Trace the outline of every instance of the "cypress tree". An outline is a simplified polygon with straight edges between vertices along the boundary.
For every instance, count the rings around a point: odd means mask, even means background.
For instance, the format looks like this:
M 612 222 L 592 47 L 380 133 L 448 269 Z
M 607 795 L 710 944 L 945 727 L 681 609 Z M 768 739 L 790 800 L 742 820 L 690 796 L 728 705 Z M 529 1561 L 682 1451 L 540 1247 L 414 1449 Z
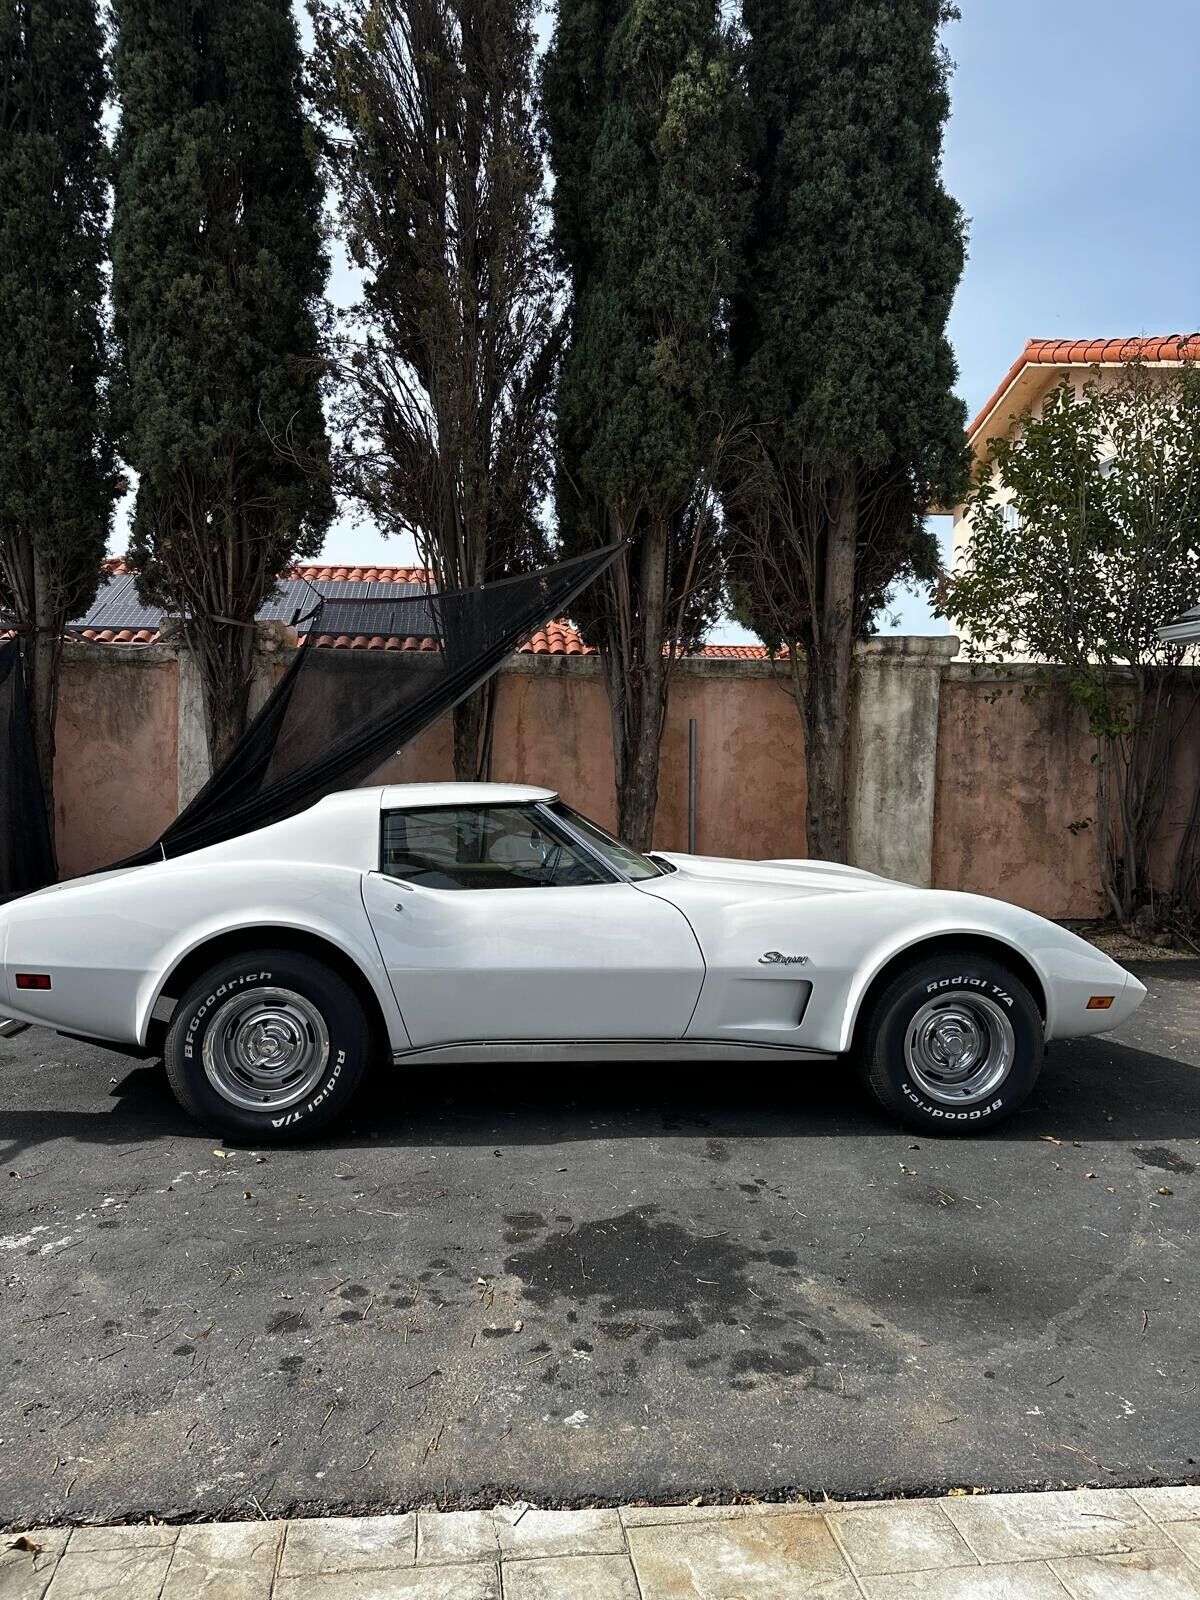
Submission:
M 533 0 L 312 0 L 320 105 L 333 128 L 332 163 L 348 254 L 363 272 L 362 300 L 350 315 L 340 416 L 349 445 L 344 457 L 348 489 L 384 531 L 410 533 L 442 590 L 472 587 L 541 565 L 549 545 L 541 514 L 549 479 L 549 404 L 562 330 L 543 225 L 543 168 L 533 99 Z M 454 709 L 454 764 L 459 780 L 486 778 L 495 694 L 490 682 Z
M 845 860 L 853 642 L 866 634 L 895 577 L 933 578 L 937 548 L 923 521 L 930 503 L 951 503 L 964 479 L 964 409 L 952 392 L 957 369 L 944 331 L 964 258 L 964 223 L 959 207 L 942 186 L 940 159 L 950 66 L 938 30 L 956 13 L 942 0 L 745 0 L 746 63 L 755 201 L 735 304 L 733 337 L 741 412 L 748 424 L 728 486 L 731 585 L 738 611 L 771 646 L 788 646 L 807 745 L 809 850 L 816 855 Z
M 107 432 L 103 306 L 106 209 L 106 156 L 99 127 L 105 86 L 102 34 L 93 0 L 0 0 L 0 374 L 0 598 L 28 640 L 25 653 L 37 755 L 53 831 L 54 728 L 64 624 L 85 609 L 97 590 L 117 484 Z
M 219 764 L 245 726 L 256 610 L 290 560 L 317 555 L 333 508 L 321 391 L 323 372 L 318 314 L 327 268 L 321 237 L 321 193 L 314 136 L 302 109 L 299 42 L 289 0 L 115 0 L 115 76 L 123 111 L 115 150 L 114 301 L 121 362 L 120 409 L 125 457 L 140 475 L 129 549 L 142 593 L 181 617 L 204 681 L 210 757 Z
M 638 847 L 650 846 L 657 795 L 659 748 L 673 657 L 700 634 L 718 602 L 712 485 L 725 425 L 727 361 L 722 334 L 741 214 L 738 192 L 739 92 L 730 44 L 713 0 L 561 0 L 543 83 L 553 190 L 554 240 L 569 280 L 570 333 L 557 395 L 559 530 L 568 554 L 619 538 L 629 545 L 577 619 L 601 651 L 611 707 L 619 828 Z

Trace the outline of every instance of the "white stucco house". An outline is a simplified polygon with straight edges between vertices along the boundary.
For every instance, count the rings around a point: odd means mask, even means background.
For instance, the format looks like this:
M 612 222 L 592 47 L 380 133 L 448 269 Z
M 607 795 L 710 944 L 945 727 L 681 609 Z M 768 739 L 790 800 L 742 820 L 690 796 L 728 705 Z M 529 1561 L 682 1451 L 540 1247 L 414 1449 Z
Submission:
M 1078 389 L 1088 380 L 1109 381 L 1130 362 L 1137 361 L 1147 368 L 1176 369 L 1185 361 L 1200 361 L 1200 336 L 1173 335 L 1099 340 L 1030 339 L 967 430 L 974 475 L 986 471 L 991 444 L 999 437 L 1014 436 L 1027 409 L 1037 415 L 1048 396 L 1066 379 Z M 948 509 L 953 517 L 952 566 L 957 568 L 970 542 L 970 523 L 963 504 Z M 1003 502 L 1006 493 L 1000 486 L 997 497 Z

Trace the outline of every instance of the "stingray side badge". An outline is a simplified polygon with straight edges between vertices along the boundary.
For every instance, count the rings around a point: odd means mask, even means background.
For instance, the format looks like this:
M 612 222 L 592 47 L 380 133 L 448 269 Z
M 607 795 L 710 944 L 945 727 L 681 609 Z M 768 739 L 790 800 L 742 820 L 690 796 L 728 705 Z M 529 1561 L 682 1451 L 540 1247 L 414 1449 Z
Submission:
M 810 964 L 810 957 L 805 954 L 787 954 L 772 950 L 764 953 L 758 958 L 759 964 L 805 965 Z

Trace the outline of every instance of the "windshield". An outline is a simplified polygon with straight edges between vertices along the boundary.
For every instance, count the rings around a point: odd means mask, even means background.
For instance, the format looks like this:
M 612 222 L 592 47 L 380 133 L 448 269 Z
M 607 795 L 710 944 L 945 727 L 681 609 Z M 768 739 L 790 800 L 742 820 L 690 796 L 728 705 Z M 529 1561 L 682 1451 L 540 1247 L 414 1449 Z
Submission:
M 593 822 L 570 809 L 559 801 L 555 801 L 547 808 L 555 815 L 562 818 L 603 860 L 626 878 L 632 880 L 646 879 L 664 875 L 663 870 L 651 860 L 620 841 Z

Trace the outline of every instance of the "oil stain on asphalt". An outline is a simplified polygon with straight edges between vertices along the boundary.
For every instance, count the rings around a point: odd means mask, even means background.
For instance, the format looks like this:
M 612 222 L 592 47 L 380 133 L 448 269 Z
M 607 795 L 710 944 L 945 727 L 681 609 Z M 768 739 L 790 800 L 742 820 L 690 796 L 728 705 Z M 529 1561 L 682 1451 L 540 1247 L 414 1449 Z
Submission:
M 737 1323 L 776 1304 L 770 1276 L 797 1268 L 797 1255 L 787 1250 L 762 1251 L 744 1247 L 725 1234 L 704 1235 L 660 1216 L 658 1207 L 649 1204 L 569 1230 L 552 1229 L 538 1246 L 507 1257 L 504 1270 L 520 1282 L 524 1299 L 547 1310 L 566 1302 L 591 1306 L 603 1337 L 617 1343 L 642 1331 L 647 1337 L 647 1350 L 662 1340 L 694 1340 L 719 1324 Z M 765 1280 L 760 1288 L 751 1273 Z

